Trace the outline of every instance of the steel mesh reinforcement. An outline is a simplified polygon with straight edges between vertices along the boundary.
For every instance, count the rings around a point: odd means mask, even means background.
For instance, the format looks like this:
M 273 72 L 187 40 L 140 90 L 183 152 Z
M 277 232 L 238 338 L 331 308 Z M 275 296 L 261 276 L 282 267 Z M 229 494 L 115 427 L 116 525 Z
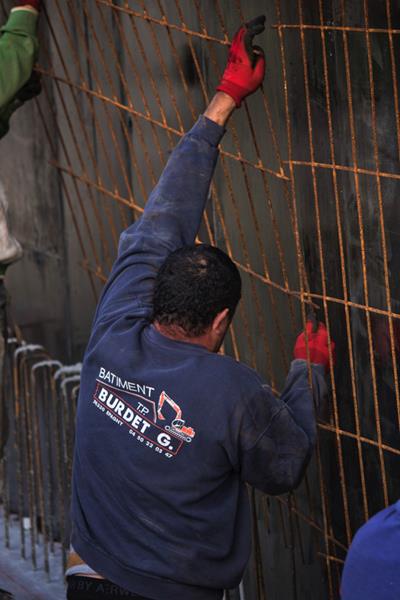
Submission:
M 258 370 L 277 392 L 282 386 L 291 359 L 293 343 L 311 308 L 327 325 L 329 341 L 336 340 L 336 365 L 331 354 L 329 407 L 320 418 L 318 446 L 304 482 L 294 494 L 273 499 L 252 491 L 254 552 L 243 592 L 250 598 L 338 598 L 341 566 L 354 533 L 372 514 L 397 499 L 396 477 L 399 467 L 400 394 L 397 367 L 400 349 L 400 292 L 397 274 L 400 234 L 396 196 L 399 190 L 400 122 L 398 77 L 400 14 L 392 1 L 375 2 L 280 0 L 260 2 L 185 0 L 51 0 L 44 11 L 42 29 L 45 42 L 37 69 L 43 74 L 44 91 L 37 105 L 60 184 L 60 190 L 74 233 L 74 256 L 86 274 L 95 300 L 110 270 L 121 230 L 140 214 L 170 152 L 211 97 L 224 66 L 230 39 L 239 23 L 265 11 L 268 28 L 260 42 L 266 49 L 267 74 L 263 89 L 247 101 L 229 125 L 199 239 L 220 246 L 234 259 L 243 277 L 244 297 L 223 350 Z

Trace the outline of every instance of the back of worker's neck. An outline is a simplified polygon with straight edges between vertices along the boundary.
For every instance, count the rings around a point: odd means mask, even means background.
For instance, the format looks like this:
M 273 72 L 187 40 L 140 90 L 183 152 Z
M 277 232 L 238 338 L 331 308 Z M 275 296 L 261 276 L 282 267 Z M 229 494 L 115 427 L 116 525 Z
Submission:
M 209 331 L 207 331 L 203 334 L 199 336 L 188 336 L 184 330 L 180 326 L 172 324 L 173 325 L 164 325 L 159 323 L 156 321 L 152 323 L 156 330 L 164 336 L 170 339 L 177 341 L 193 344 L 199 345 L 205 348 L 211 352 L 215 351 L 214 350 L 215 343 L 211 336 Z

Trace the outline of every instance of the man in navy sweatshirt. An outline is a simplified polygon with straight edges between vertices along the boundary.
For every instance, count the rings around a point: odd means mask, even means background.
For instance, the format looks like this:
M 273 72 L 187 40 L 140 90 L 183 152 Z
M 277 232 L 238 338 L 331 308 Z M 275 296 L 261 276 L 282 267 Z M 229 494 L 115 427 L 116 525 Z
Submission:
M 357 533 L 352 543 L 347 556 L 342 577 L 341 592 L 341 600 L 399 600 L 400 593 L 400 501 L 381 511 L 369 520 Z
M 218 352 L 241 295 L 240 274 L 231 259 L 219 249 L 195 243 L 218 155 L 218 145 L 225 132 L 224 125 L 242 99 L 257 89 L 264 78 L 264 58 L 260 49 L 252 47 L 253 36 L 265 29 L 263 16 L 241 27 L 233 42 L 226 70 L 211 104 L 174 150 L 141 218 L 122 234 L 117 258 L 95 314 L 92 333 L 85 356 L 78 407 L 72 505 L 72 552 L 67 572 L 69 600 L 128 597 L 158 600 L 217 600 L 223 597 L 223 590 L 239 585 L 251 548 L 250 521 L 246 482 L 269 494 L 280 494 L 296 488 L 303 475 L 316 441 L 316 424 L 313 400 L 318 404 L 324 387 L 324 370 L 329 362 L 325 326 L 321 325 L 315 334 L 310 323 L 308 334 L 308 350 L 313 364 L 314 400 L 309 386 L 304 334 L 298 338 L 293 362 L 281 398 L 276 397 L 253 370 Z

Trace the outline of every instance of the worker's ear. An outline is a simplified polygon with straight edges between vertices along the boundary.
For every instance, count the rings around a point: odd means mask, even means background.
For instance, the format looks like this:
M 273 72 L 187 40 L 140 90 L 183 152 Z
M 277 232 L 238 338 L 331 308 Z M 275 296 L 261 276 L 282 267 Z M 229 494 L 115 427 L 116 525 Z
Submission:
M 225 333 L 226 329 L 229 324 L 229 310 L 230 309 L 226 308 L 219 312 L 216 316 L 212 324 L 212 331 L 215 333 Z

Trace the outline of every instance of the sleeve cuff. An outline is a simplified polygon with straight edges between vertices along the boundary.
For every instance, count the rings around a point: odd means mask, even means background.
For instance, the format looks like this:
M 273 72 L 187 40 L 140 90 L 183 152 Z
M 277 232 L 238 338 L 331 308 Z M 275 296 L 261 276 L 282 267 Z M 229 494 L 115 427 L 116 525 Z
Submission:
M 308 364 L 306 360 L 302 359 L 294 359 L 291 364 L 291 368 L 293 367 L 294 369 L 299 368 L 308 368 Z M 311 365 L 312 369 L 324 377 L 325 377 L 325 368 L 323 364 L 317 363 L 311 363 Z
M 27 5 L 22 6 L 14 7 L 15 8 L 11 9 L 11 13 L 13 13 L 21 11 L 29 12 L 35 15 L 36 16 L 38 16 L 39 13 L 38 12 L 33 6 Z
M 0 31 L 4 33 L 9 32 L 7 33 L 21 32 L 27 35 L 34 37 L 36 36 L 38 14 L 35 9 L 30 10 L 24 7 L 15 7 L 11 12 L 8 20 L 4 26 L 2 27 Z
M 209 119 L 203 115 L 201 115 L 196 123 L 192 128 L 189 133 L 203 139 L 213 146 L 217 147 L 225 133 L 226 129 L 215 122 Z

